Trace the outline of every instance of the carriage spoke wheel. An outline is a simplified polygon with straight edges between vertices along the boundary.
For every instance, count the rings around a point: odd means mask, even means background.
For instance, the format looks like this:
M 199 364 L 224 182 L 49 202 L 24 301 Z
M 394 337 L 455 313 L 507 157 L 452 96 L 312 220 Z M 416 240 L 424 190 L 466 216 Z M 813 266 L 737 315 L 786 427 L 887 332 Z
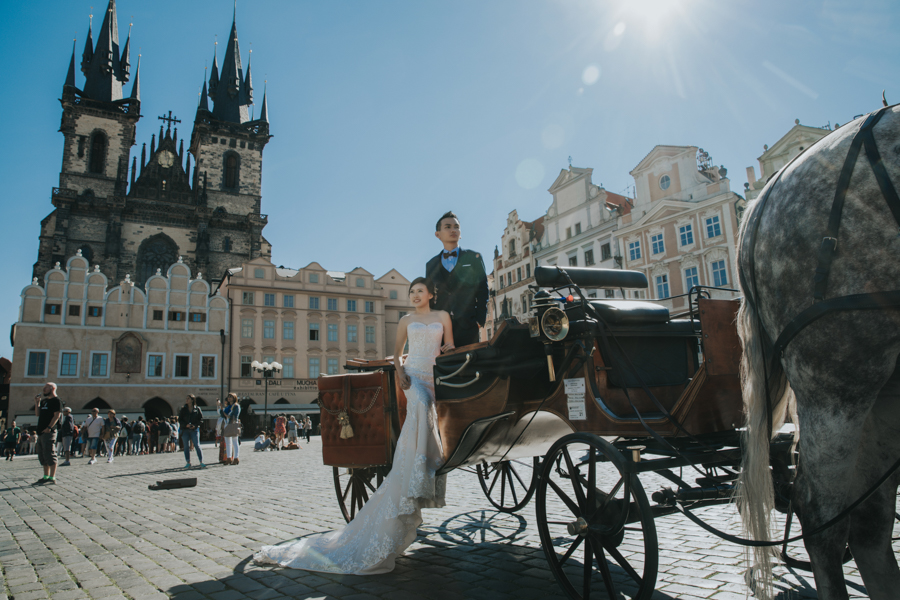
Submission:
M 653 594 L 658 570 L 658 543 L 655 525 L 648 500 L 637 475 L 627 473 L 628 460 L 613 446 L 598 436 L 584 433 L 566 435 L 555 443 L 543 460 L 536 489 L 536 513 L 541 543 L 553 574 L 568 597 L 577 600 L 600 598 L 645 600 Z
M 479 482 L 486 497 L 493 506 L 502 512 L 511 513 L 519 511 L 527 505 L 533 495 L 539 469 L 539 457 L 491 463 L 484 462 L 476 467 Z
M 368 468 L 343 468 L 333 467 L 333 474 L 338 503 L 345 520 L 349 523 L 374 493 L 381 484 L 386 474 L 383 468 L 372 467 Z

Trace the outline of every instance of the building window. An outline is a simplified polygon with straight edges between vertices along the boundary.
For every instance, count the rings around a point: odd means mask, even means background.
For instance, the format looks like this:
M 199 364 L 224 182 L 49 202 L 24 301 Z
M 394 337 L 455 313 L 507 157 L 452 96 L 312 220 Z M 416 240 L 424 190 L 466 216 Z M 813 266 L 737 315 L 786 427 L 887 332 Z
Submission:
M 78 377 L 78 352 L 62 352 L 60 358 L 59 377 Z
M 163 319 L 163 310 L 153 310 L 153 320 L 156 321 L 162 321 Z
M 90 306 L 87 313 L 89 317 L 102 317 L 102 307 L 94 306 Z
M 706 219 L 707 238 L 712 238 L 717 237 L 721 235 L 721 228 L 719 218 L 718 216 L 714 216 Z
M 226 157 L 225 161 L 224 178 L 224 186 L 227 188 L 233 188 L 237 187 L 238 181 L 238 160 L 236 155 L 230 152 Z
M 658 298 L 660 299 L 664 299 L 669 297 L 669 288 L 668 279 L 667 275 L 661 275 L 656 277 L 656 283 Z
M 80 305 L 74 304 L 70 304 L 68 307 L 68 312 L 69 316 L 71 316 L 75 317 L 80 316 Z
M 569 266 L 573 266 L 577 267 L 578 265 L 577 255 L 573 256 L 569 256 L 568 261 Z
M 612 258 L 611 251 L 611 245 L 608 243 L 601 245 L 601 260 L 605 261 Z
M 190 313 L 190 321 L 193 322 L 206 322 L 206 314 L 204 313 Z
M 294 340 L 294 321 L 284 321 L 283 324 L 283 336 L 282 336 L 284 340 Z
M 309 378 L 314 379 L 320 377 L 320 359 L 317 357 L 310 357 L 309 360 Z
M 200 377 L 203 378 L 214 379 L 216 376 L 216 356 L 209 355 L 201 356 L 201 372 Z
M 641 250 L 640 241 L 629 242 L 629 260 L 633 261 L 641 259 Z
M 294 306 L 294 295 L 283 294 L 283 307 L 288 308 L 293 308 Z
M 174 364 L 173 377 L 178 378 L 186 378 L 190 377 L 190 367 L 191 355 L 178 355 L 176 354 L 174 358 Z
M 241 361 L 240 376 L 243 378 L 248 378 L 252 377 L 252 367 L 253 357 L 249 355 L 241 355 Z
M 91 354 L 90 376 L 93 377 L 108 377 L 108 369 L 109 353 L 101 352 L 96 352 Z
M 314 310 L 318 310 L 320 305 L 320 301 L 319 297 L 309 297 L 309 309 Z
M 45 304 L 45 314 L 55 315 L 59 315 L 61 310 L 61 304 Z
M 660 189 L 665 191 L 669 188 L 671 184 L 671 178 L 667 175 L 663 175 L 659 181 L 659 185 Z
M 365 312 L 368 313 L 374 313 L 375 311 L 375 305 L 374 301 L 366 301 L 365 304 Z
M 684 270 L 685 275 L 686 291 L 690 292 L 691 288 L 695 286 L 699 285 L 698 271 L 697 267 L 691 267 Z
M 339 373 L 339 359 L 335 358 L 327 358 L 327 374 L 334 375 Z
M 567 227 L 565 231 L 566 233 L 566 239 L 568 239 L 572 237 L 572 231 L 571 227 Z
M 231 252 L 232 248 L 232 241 L 229 237 L 225 237 L 223 240 L 223 251 L 227 253 Z
M 91 150 L 89 166 L 89 172 L 99 174 L 103 174 L 106 160 L 107 144 L 106 136 L 102 132 L 97 132 L 93 134 L 91 141 Z
M 504 277 L 501 275 L 499 278 L 499 286 L 501 290 L 505 287 L 504 281 Z
M 246 292 L 246 291 L 242 293 L 242 305 L 254 305 L 254 292 Z
M 241 338 L 254 338 L 254 319 L 242 319 L 241 324 Z
M 633 298 L 638 299 L 646 299 L 646 291 L 644 290 L 636 290 L 634 291 L 633 292 Z
M 389 298 L 393 300 L 399 299 L 398 298 L 398 294 L 396 290 L 390 290 L 389 294 Z
M 290 379 L 294 378 L 294 357 L 284 357 L 282 361 L 283 365 L 282 374 L 282 378 L 286 378 Z
M 507 286 L 511 286 L 512 284 L 512 272 L 508 272 L 506 275 L 507 282 Z
M 595 264 L 594 256 L 593 253 L 593 250 L 584 250 L 584 258 L 585 266 L 591 266 Z
M 516 256 L 516 241 L 515 239 L 511 239 L 508 244 L 509 248 L 509 256 L 511 257 Z
M 169 321 L 173 321 L 180 322 L 184 321 L 186 316 L 184 312 L 176 311 L 169 311 Z
M 365 326 L 365 342 L 369 344 L 374 344 L 376 340 L 375 339 L 375 326 Z
M 26 376 L 33 377 L 42 377 L 46 375 L 47 352 L 43 351 L 28 351 L 27 365 L 26 372 Z
M 276 300 L 274 293 L 264 293 L 264 306 L 274 307 Z
M 164 371 L 164 355 L 160 354 L 148 354 L 147 365 L 148 366 L 147 373 L 147 377 L 154 378 L 163 377 Z
M 355 300 L 347 300 L 347 311 L 350 312 L 356 312 L 357 310 L 357 301 Z
M 400 311 L 398 312 L 399 316 L 398 318 L 401 319 L 408 314 L 406 311 Z
M 311 273 L 309 276 L 309 282 L 312 283 L 318 283 L 319 281 L 319 275 L 316 273 Z
M 347 342 L 358 342 L 358 336 L 357 325 L 347 325 Z
M 363 288 L 365 287 L 365 280 L 362 278 L 356 278 L 356 287 Z
M 335 298 L 328 298 L 327 301 L 327 310 L 332 311 L 337 311 L 338 309 L 338 300 Z
M 581 232 L 581 223 L 579 222 L 580 223 L 576 223 L 574 227 L 574 233 L 575 235 L 579 235 Z
M 264 320 L 263 323 L 264 327 L 263 338 L 266 339 L 274 339 L 275 335 L 275 320 Z
M 338 324 L 327 324 L 327 342 L 338 342 Z
M 692 225 L 688 223 L 687 225 L 679 227 L 679 233 L 681 246 L 687 246 L 693 244 L 693 238 Z
M 605 292 L 605 297 L 608 298 L 614 298 L 615 296 L 615 290 L 610 289 L 606 289 Z
M 530 264 L 526 264 L 525 268 L 526 274 L 526 279 L 531 277 L 531 269 Z
M 164 234 L 160 233 L 143 241 L 139 247 L 136 265 L 137 276 L 134 280 L 138 287 L 142 288 L 147 280 L 156 275 L 158 270 L 161 274 L 167 273 L 171 265 L 177 262 L 180 253 L 177 246 L 173 240 Z
M 664 241 L 663 238 L 663 233 L 651 235 L 651 247 L 653 256 L 654 255 L 666 252 L 665 251 Z
M 265 270 L 262 268 L 255 268 L 254 271 L 254 278 L 259 279 L 264 279 L 265 277 Z
M 309 341 L 318 341 L 320 338 L 320 327 L 319 323 L 309 323 Z
M 517 267 L 517 281 L 521 281 L 522 279 L 522 269 L 521 267 Z
M 724 259 L 712 262 L 711 266 L 713 275 L 714 286 L 719 287 L 723 287 L 728 285 L 728 281 Z

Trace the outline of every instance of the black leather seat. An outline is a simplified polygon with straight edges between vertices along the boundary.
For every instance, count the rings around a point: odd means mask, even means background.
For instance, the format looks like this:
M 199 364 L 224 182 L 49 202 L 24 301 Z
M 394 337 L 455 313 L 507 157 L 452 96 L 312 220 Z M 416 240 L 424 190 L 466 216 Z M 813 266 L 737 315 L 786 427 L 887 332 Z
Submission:
M 623 325 L 656 324 L 668 322 L 670 317 L 668 308 L 658 304 L 647 302 L 628 300 L 591 300 L 591 306 L 597 310 L 607 324 Z

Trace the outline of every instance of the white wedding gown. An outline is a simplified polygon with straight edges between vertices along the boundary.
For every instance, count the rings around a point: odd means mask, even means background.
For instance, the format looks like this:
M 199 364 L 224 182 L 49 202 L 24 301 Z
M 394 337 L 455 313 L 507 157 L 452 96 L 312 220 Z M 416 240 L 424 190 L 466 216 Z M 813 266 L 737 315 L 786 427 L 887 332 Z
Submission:
M 437 428 L 434 401 L 433 366 L 443 338 L 443 326 L 439 323 L 424 324 L 413 322 L 408 327 L 409 353 L 404 369 L 411 379 L 411 388 L 405 392 L 407 400 L 407 416 L 397 443 L 391 470 L 382 484 L 351 521 L 341 530 L 312 536 L 293 542 L 275 546 L 265 546 L 253 557 L 256 562 L 313 571 L 363 575 L 385 573 L 393 570 L 396 558 L 415 541 L 417 526 L 422 523 L 421 508 L 443 508 L 447 476 L 435 476 L 436 470 L 443 464 L 441 444 Z

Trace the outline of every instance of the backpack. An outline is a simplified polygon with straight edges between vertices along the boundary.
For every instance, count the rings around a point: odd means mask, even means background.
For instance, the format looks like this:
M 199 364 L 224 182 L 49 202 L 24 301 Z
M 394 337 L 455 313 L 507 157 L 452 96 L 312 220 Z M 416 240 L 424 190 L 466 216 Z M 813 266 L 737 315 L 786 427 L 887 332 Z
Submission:
M 143 421 L 137 421 L 134 425 L 132 431 L 137 434 L 143 434 L 145 430 L 145 426 Z

